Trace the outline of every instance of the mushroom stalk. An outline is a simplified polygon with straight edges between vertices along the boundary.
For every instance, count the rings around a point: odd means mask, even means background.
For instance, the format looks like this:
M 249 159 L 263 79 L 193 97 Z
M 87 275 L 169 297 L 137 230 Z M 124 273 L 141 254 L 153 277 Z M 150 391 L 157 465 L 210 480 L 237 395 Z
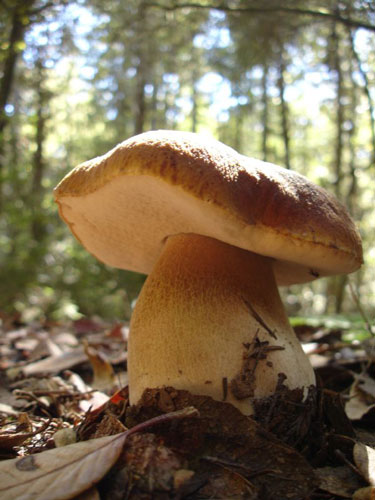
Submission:
M 137 403 L 145 389 L 168 386 L 230 402 L 246 414 L 252 414 L 252 400 L 274 394 L 280 373 L 286 376 L 285 383 L 290 389 L 308 387 L 315 383 L 314 372 L 291 327 L 283 307 L 273 273 L 273 260 L 227 244 L 212 238 L 195 234 L 178 234 L 167 239 L 162 253 L 145 283 L 134 310 L 130 330 L 128 368 L 131 405 Z

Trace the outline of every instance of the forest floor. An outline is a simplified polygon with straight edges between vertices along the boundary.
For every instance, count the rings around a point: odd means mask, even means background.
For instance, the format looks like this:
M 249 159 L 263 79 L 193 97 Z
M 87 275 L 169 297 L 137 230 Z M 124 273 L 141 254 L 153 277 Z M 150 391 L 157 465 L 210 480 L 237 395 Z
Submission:
M 284 385 L 281 376 L 275 396 L 260 401 L 252 418 L 243 416 L 232 405 L 168 388 L 147 391 L 138 407 L 129 407 L 126 369 L 128 326 L 121 323 L 109 324 L 97 319 L 83 319 L 65 324 L 51 322 L 23 324 L 15 317 L 2 315 L 0 339 L 0 496 L 3 500 L 34 499 L 42 500 L 75 499 L 85 500 L 156 499 L 324 499 L 351 498 L 362 500 L 375 499 L 375 339 L 369 334 L 363 341 L 350 336 L 350 327 L 336 323 L 300 321 L 295 330 L 316 372 L 319 387 L 310 390 L 307 399 L 298 390 L 290 391 Z

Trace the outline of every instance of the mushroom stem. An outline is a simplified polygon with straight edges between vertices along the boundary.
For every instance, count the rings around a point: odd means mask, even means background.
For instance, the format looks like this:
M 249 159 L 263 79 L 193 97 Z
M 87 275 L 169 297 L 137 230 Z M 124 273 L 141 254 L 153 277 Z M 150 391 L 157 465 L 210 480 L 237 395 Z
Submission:
M 280 298 L 273 271 L 273 260 L 204 236 L 193 234 L 178 234 L 167 239 L 162 253 L 140 294 L 131 322 L 128 360 L 130 399 L 131 404 L 137 403 L 145 389 L 168 386 L 230 402 L 246 414 L 252 414 L 252 399 L 274 394 L 280 372 L 287 377 L 284 383 L 290 388 L 307 387 L 315 383 L 314 372 L 289 323 Z

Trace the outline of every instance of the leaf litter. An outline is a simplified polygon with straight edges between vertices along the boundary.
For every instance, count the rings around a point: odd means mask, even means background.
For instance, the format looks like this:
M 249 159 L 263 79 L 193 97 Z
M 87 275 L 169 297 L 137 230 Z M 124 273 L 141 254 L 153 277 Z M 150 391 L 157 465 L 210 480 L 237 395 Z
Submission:
M 169 388 L 147 391 L 138 407 L 129 407 L 126 370 L 127 324 L 112 324 L 85 318 L 69 325 L 47 324 L 23 325 L 8 319 L 2 326 L 0 349 L 1 402 L 0 407 L 0 477 L 2 499 L 64 498 L 91 499 L 172 499 L 236 498 L 265 499 L 374 498 L 375 398 L 375 373 L 373 349 L 364 344 L 359 345 L 343 343 L 341 331 L 320 326 L 296 329 L 313 364 L 319 381 L 317 389 L 310 389 L 305 399 L 299 390 L 291 391 L 285 387 L 282 373 L 275 395 L 257 402 L 253 418 L 245 417 L 229 404 Z M 267 356 L 267 346 L 244 346 L 243 381 L 250 380 L 259 356 Z

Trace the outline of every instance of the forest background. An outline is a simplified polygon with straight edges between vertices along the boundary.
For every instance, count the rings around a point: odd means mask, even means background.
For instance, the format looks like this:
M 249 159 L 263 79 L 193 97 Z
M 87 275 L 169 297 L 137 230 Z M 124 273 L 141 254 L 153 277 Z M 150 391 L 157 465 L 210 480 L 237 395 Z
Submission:
M 59 218 L 53 199 L 53 187 L 74 165 L 110 150 L 115 144 L 143 131 L 162 128 L 184 130 L 213 136 L 243 153 L 293 169 L 333 192 L 348 207 L 363 237 L 365 266 L 351 277 L 337 277 L 283 290 L 283 299 L 291 315 L 357 314 L 361 311 L 373 318 L 375 298 L 375 205 L 375 3 L 371 0 L 227 0 L 223 2 L 212 0 L 0 0 L 0 314 L 20 314 L 25 321 L 46 317 L 58 319 L 97 314 L 106 318 L 128 318 L 145 276 L 109 268 L 96 261 L 77 243 Z

